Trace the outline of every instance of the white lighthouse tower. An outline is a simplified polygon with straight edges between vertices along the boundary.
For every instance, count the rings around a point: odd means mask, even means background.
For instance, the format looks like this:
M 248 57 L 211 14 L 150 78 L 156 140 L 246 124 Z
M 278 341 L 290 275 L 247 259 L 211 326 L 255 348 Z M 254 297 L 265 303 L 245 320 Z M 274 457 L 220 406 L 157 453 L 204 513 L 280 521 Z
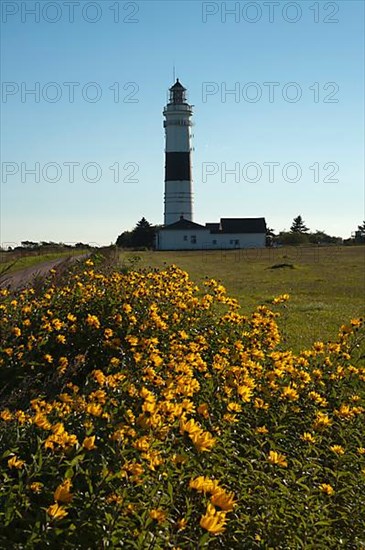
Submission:
M 177 79 L 176 83 L 170 88 L 170 96 L 169 101 L 163 112 L 165 119 L 164 124 L 166 139 L 166 146 L 165 153 L 166 157 L 165 170 L 164 224 L 168 225 L 180 220 L 182 218 L 191 221 L 193 217 L 192 198 L 191 140 L 192 114 L 192 106 L 187 103 L 186 98 L 186 90 Z

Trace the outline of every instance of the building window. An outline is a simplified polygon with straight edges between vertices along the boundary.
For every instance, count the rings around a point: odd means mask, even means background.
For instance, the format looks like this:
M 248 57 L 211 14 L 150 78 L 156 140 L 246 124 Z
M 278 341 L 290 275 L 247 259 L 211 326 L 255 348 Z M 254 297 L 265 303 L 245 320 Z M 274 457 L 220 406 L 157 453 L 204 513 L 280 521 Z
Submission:
M 186 235 L 184 235 L 183 240 L 186 241 L 188 240 L 188 236 Z
M 197 240 L 196 242 L 196 236 L 194 235 L 193 234 L 190 238 L 191 244 L 196 244 Z
M 214 245 L 216 245 L 217 244 L 217 240 L 213 240 L 212 243 Z

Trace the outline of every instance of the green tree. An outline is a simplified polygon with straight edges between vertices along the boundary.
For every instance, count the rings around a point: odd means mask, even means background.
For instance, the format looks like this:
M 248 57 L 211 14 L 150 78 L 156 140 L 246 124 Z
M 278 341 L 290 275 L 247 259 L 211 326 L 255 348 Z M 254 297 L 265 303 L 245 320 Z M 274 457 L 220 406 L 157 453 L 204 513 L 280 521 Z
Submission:
M 308 236 L 304 233 L 296 232 L 292 231 L 290 232 L 280 232 L 278 236 L 275 240 L 280 244 L 285 245 L 300 245 L 308 243 Z
M 40 243 L 31 241 L 25 240 L 27 241 L 21 241 L 21 246 L 24 248 L 31 249 L 29 250 L 34 250 L 38 248 L 39 248 L 39 244 Z
M 132 243 L 134 247 L 143 247 L 152 248 L 154 243 L 155 229 L 147 220 L 143 217 L 136 225 L 132 232 Z
M 358 225 L 358 232 L 359 230 L 361 235 L 365 235 L 365 219 L 362 224 L 363 225 Z
M 305 224 L 300 214 L 297 217 L 293 219 L 293 222 L 289 230 L 293 233 L 300 233 L 302 234 L 308 232 L 309 230 L 305 225 Z
M 131 235 L 132 235 L 131 231 L 125 231 L 119 235 L 116 241 L 116 246 L 120 247 L 121 248 L 128 248 L 132 246 L 131 239 Z
M 153 248 L 154 244 L 156 228 L 143 217 L 136 225 L 132 231 L 126 231 L 119 235 L 116 241 L 116 245 L 119 247 L 130 248 L 138 248 L 140 247 Z
M 271 228 L 267 227 L 266 230 L 266 246 L 271 247 L 269 246 L 273 246 L 273 244 L 275 237 L 275 230 Z
M 313 244 L 340 244 L 342 240 L 340 237 L 336 237 L 328 235 L 324 231 L 316 230 L 316 232 L 314 233 L 309 233 L 308 236 L 309 242 Z

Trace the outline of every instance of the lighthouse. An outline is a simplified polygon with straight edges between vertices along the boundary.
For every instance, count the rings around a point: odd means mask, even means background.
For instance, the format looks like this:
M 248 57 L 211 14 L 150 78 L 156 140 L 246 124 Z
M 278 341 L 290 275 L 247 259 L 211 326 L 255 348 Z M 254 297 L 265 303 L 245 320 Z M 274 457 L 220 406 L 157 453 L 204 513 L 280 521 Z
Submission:
M 177 79 L 175 84 L 169 90 L 170 94 L 168 103 L 164 109 L 163 114 L 165 118 L 164 122 L 165 134 L 165 184 L 164 207 L 164 222 L 165 226 L 183 219 L 192 221 L 193 217 L 192 196 L 191 142 L 192 112 L 192 106 L 187 103 L 186 96 L 186 90 Z
M 168 102 L 163 112 L 166 140 L 165 153 L 166 157 L 165 172 L 164 225 L 157 230 L 155 245 L 157 250 L 218 250 L 248 248 L 261 248 L 266 246 L 266 223 L 265 218 L 221 218 L 219 222 L 213 222 L 201 225 L 193 221 L 192 198 L 191 140 L 192 116 L 192 106 L 187 103 L 186 90 L 177 78 L 175 83 L 169 90 L 170 94 Z

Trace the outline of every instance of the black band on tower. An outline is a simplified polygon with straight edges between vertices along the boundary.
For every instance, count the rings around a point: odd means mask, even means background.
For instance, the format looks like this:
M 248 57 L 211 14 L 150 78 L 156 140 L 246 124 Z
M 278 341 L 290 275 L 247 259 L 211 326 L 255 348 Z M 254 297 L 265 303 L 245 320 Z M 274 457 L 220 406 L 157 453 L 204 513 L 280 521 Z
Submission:
M 191 177 L 190 152 L 168 152 L 166 154 L 165 177 L 165 181 L 191 181 Z

